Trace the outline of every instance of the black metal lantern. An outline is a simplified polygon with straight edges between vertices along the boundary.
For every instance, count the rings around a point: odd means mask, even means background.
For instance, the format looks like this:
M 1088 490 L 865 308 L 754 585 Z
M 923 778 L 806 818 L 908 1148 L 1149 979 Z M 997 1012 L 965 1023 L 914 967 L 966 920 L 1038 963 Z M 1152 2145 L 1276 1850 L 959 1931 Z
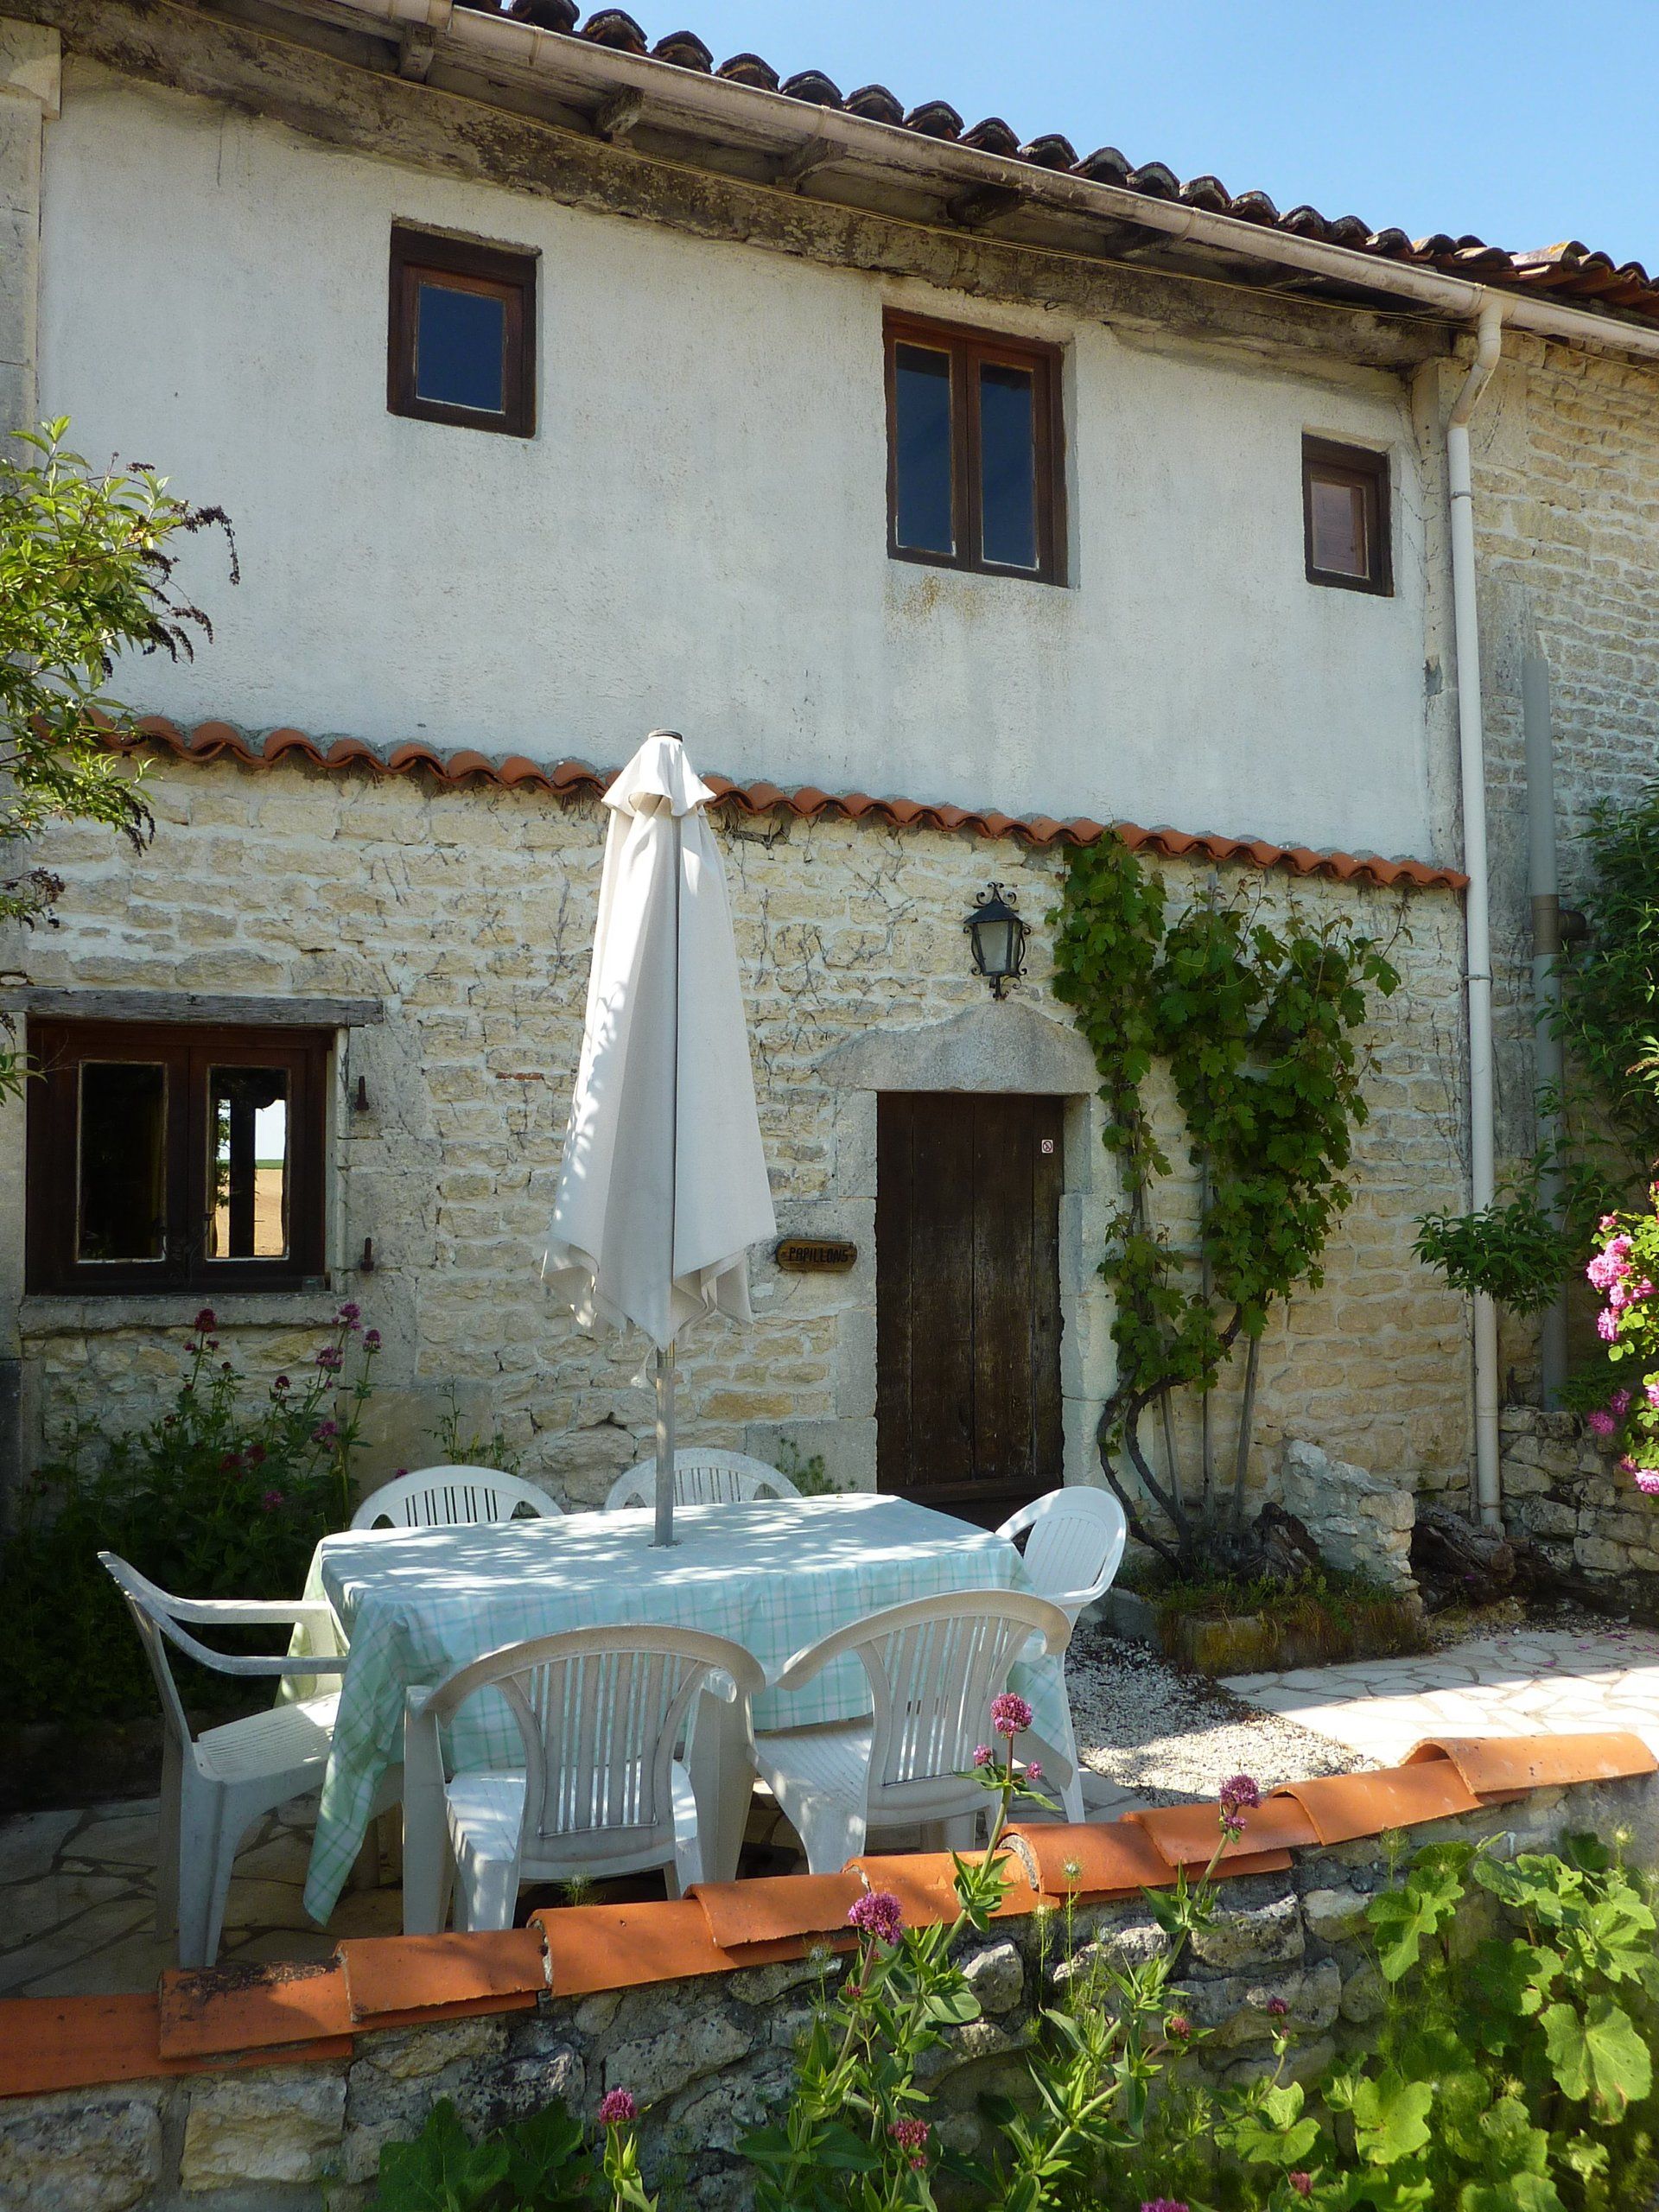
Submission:
M 1016 894 L 1004 895 L 1001 884 L 993 881 L 983 900 L 963 925 L 969 935 L 976 969 L 989 982 L 995 999 L 1002 999 L 1010 981 L 1020 975 L 1024 963 L 1027 927 L 1018 912 Z

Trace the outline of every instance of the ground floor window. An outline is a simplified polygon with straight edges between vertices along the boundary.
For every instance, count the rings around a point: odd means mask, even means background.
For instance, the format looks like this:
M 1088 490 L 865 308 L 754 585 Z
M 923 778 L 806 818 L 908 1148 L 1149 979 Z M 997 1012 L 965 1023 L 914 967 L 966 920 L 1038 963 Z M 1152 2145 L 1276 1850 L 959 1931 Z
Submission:
M 30 1026 L 29 1050 L 41 1077 L 29 1085 L 29 1287 L 36 1292 L 129 1292 L 143 1288 L 251 1287 L 299 1281 L 322 1273 L 326 1077 L 331 1039 L 328 1032 L 45 1020 Z

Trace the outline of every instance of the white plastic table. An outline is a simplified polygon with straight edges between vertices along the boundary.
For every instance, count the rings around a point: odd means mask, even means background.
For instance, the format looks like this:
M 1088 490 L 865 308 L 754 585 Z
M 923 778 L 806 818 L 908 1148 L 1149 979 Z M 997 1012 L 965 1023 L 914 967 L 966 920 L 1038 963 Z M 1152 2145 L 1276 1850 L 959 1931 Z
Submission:
M 523 1639 L 583 1626 L 623 1624 L 695 1627 L 741 1643 L 774 1680 L 792 1654 L 834 1630 L 907 1599 L 968 1589 L 1029 1587 L 1020 1554 L 997 1535 L 893 1497 L 859 1494 L 677 1509 L 675 1547 L 653 1548 L 650 1510 L 590 1513 L 458 1529 L 356 1531 L 324 1538 L 314 1558 L 304 1595 L 330 1601 L 350 1649 L 305 1891 L 307 1911 L 326 1923 L 366 1834 L 374 1793 L 388 1764 L 399 1762 L 405 1694 L 484 1654 Z M 689 1756 L 708 1878 L 734 1878 L 753 1782 L 740 1715 L 715 1698 L 701 1700 Z M 755 1726 L 773 1728 L 851 1718 L 869 1709 L 863 1670 L 849 1658 L 794 1695 L 768 1692 L 755 1700 Z M 448 1747 L 457 1769 L 522 1765 L 518 1732 L 498 1693 L 480 1693 L 458 1714 Z M 1063 1662 L 1047 1658 L 1015 1670 L 1015 1682 L 1034 1708 L 1033 1731 L 1049 1746 L 1065 1741 Z

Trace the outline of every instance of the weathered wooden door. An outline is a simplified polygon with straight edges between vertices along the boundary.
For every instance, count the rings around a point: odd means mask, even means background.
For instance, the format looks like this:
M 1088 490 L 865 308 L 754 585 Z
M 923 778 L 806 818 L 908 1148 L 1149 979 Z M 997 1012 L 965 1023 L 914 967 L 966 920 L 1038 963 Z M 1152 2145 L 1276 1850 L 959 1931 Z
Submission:
M 1062 1186 L 1061 1103 L 1058 1098 L 943 1093 L 884 1094 L 879 1100 L 877 1211 L 879 1487 L 990 1522 L 1063 1479 L 1059 1360 L 1058 1202 Z

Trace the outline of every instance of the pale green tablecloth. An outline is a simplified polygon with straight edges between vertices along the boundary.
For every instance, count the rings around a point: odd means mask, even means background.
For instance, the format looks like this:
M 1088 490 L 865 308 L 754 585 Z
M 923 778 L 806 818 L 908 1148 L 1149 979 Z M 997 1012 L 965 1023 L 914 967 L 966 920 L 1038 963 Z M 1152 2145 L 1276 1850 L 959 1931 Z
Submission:
M 854 1620 L 909 1599 L 968 1588 L 1028 1588 L 1020 1554 L 996 1535 L 893 1497 L 856 1495 L 677 1509 L 674 1549 L 653 1549 L 649 1510 L 588 1514 L 451 1530 L 350 1532 L 325 1538 L 314 1558 L 304 1596 L 330 1600 L 350 1643 L 305 1893 L 307 1910 L 326 1923 L 364 1840 L 376 1790 L 387 1764 L 399 1760 L 406 1688 L 435 1684 L 455 1667 L 513 1642 L 575 1628 L 621 1623 L 689 1627 L 733 1639 L 751 1652 L 773 1680 L 794 1653 Z M 756 1726 L 778 1728 L 852 1717 L 869 1708 L 863 1669 L 849 1658 L 794 1695 L 770 1693 L 755 1700 Z M 457 1768 L 521 1766 L 521 1740 L 504 1700 L 490 1691 L 470 1700 L 457 1717 L 449 1749 Z M 1046 1660 L 1015 1671 L 1015 1684 L 1033 1706 L 1035 1732 L 1051 1744 L 1064 1742 L 1064 1662 Z

